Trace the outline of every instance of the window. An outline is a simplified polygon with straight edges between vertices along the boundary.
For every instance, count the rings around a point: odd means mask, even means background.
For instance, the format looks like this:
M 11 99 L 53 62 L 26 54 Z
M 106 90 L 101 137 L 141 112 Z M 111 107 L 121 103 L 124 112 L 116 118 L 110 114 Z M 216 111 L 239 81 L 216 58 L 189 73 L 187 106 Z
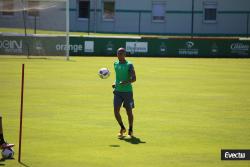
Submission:
M 13 0 L 3 0 L 2 3 L 3 4 L 2 7 L 3 10 L 2 15 L 7 16 L 13 16 L 14 14 L 13 9 L 14 11 L 14 4 Z
M 216 9 L 206 8 L 205 11 L 205 19 L 204 17 L 205 21 L 216 21 Z
M 217 19 L 217 3 L 215 2 L 204 2 L 204 22 L 207 23 L 216 23 Z
M 158 22 L 164 22 L 165 20 L 165 2 L 153 2 L 152 7 L 152 20 Z
M 28 1 L 28 8 L 27 12 L 28 16 L 32 16 L 35 17 L 39 16 L 39 12 L 38 8 L 39 6 L 39 2 L 37 1 Z
M 115 16 L 115 2 L 113 1 L 104 1 L 103 6 L 103 19 L 106 20 L 112 20 L 110 21 L 114 20 Z
M 78 18 L 88 19 L 90 15 L 90 1 L 86 0 L 79 0 L 79 13 Z

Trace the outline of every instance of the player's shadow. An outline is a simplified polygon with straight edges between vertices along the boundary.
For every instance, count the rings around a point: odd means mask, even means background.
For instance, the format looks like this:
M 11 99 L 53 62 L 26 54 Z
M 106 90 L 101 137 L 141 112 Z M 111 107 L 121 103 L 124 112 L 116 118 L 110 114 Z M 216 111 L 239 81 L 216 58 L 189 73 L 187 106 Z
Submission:
M 4 166 L 6 165 L 3 163 L 1 163 L 7 160 L 14 160 L 14 158 L 7 159 L 1 158 L 0 161 L 0 166 Z
M 16 160 L 14 158 L 8 159 L 1 158 L 0 161 L 0 166 L 5 166 L 5 164 L 1 163 L 7 160 Z M 22 162 L 18 162 L 21 163 L 19 164 L 25 167 L 31 167 Z
M 1 163 L 5 161 L 5 159 L 3 158 L 1 158 L 0 161 L 0 166 L 5 166 L 5 164 Z
M 0 159 L 0 166 L 5 166 L 5 164 L 1 163 L 5 160 L 4 159 Z
M 133 144 L 145 144 L 146 142 L 141 140 L 140 138 L 133 136 L 131 137 L 127 137 L 119 138 L 119 139 L 127 142 Z

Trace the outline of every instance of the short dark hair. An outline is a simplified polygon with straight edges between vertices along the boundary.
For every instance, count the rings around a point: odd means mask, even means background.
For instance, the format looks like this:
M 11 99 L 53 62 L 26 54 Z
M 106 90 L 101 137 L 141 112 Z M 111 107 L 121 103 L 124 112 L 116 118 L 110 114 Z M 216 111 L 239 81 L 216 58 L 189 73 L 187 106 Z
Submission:
M 121 48 L 123 47 L 117 49 L 117 53 L 120 52 L 126 52 L 125 48 Z

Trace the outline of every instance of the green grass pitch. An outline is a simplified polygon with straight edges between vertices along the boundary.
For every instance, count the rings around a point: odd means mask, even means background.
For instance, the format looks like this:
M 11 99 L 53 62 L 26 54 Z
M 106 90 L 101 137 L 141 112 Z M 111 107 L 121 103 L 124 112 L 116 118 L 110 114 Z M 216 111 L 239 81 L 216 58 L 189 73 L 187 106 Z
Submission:
M 25 82 L 24 105 L 22 161 L 27 167 L 78 167 L 82 166 L 89 167 L 164 167 L 168 166 L 179 167 L 246 167 L 250 165 L 250 161 L 220 161 L 220 149 L 250 149 L 250 59 L 202 59 L 148 58 L 127 58 L 134 63 L 137 76 L 137 80 L 134 86 L 135 109 L 134 114 L 135 118 L 134 133 L 136 137 L 134 140 L 123 140 L 117 139 L 116 135 L 119 129 L 113 114 L 112 101 L 113 97 L 111 85 L 114 80 L 113 62 L 117 57 L 72 57 L 70 61 L 54 59 L 33 59 L 2 57 L 0 61 L 0 113 L 2 114 L 5 137 L 9 142 L 15 143 L 15 159 L 3 161 L 0 164 L 9 167 L 23 166 L 17 163 L 18 146 L 20 98 L 21 64 L 25 62 Z M 107 79 L 103 80 L 98 77 L 97 72 L 100 67 L 108 67 L 111 71 L 111 76 Z M 120 111 L 126 126 L 127 120 L 124 108 Z

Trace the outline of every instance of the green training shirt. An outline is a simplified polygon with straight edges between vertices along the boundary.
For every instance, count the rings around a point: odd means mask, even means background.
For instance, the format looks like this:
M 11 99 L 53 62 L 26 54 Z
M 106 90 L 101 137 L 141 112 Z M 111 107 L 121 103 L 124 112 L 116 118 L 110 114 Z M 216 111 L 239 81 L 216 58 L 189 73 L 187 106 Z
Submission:
M 131 79 L 130 76 L 131 78 L 130 73 L 132 69 L 133 71 L 133 64 L 131 62 L 126 60 L 126 62 L 122 64 L 121 62 L 120 64 L 118 59 L 116 62 L 115 60 L 114 67 L 116 74 L 115 87 L 115 91 L 124 92 L 131 92 L 133 91 L 132 86 L 132 85 L 133 84 L 129 83 L 125 85 L 120 85 L 119 83 L 122 81 L 127 81 Z

